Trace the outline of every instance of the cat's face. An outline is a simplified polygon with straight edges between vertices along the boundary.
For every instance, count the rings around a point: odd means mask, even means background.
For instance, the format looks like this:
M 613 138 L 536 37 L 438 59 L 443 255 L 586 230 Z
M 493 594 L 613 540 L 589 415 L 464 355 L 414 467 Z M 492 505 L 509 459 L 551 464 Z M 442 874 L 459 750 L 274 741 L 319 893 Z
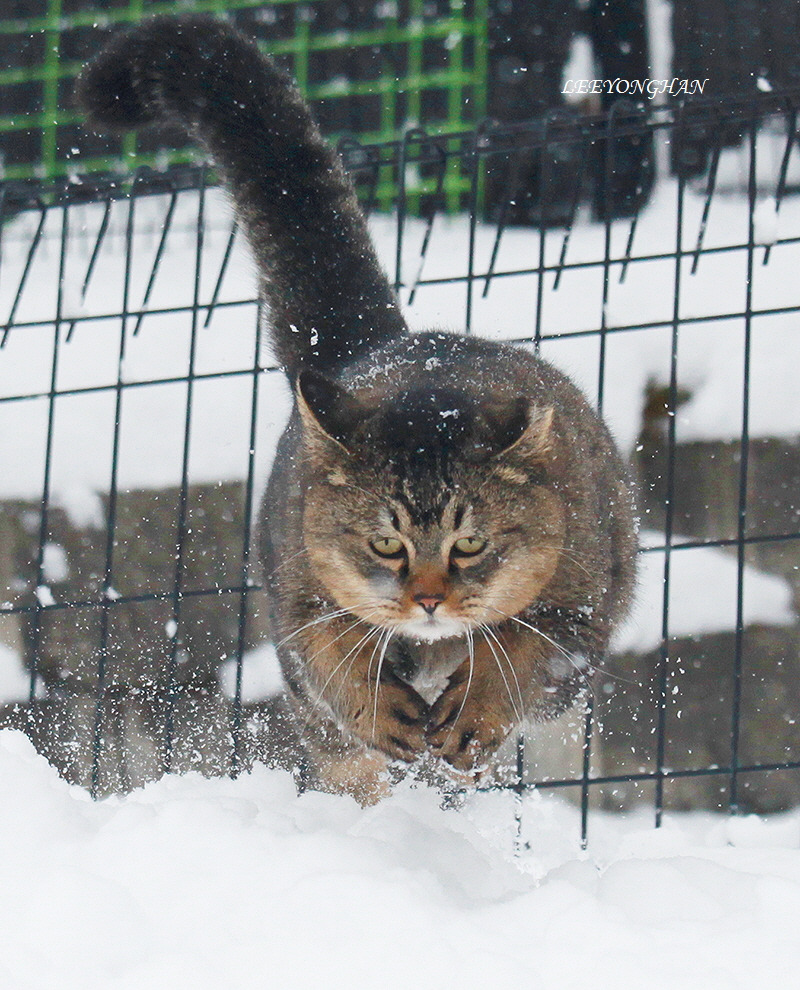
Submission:
M 555 571 L 563 541 L 565 512 L 563 502 L 548 480 L 547 462 L 551 412 L 527 419 L 523 433 L 509 450 L 472 459 L 464 455 L 470 444 L 450 445 L 445 437 L 432 447 L 398 453 L 374 435 L 346 448 L 328 435 L 311 437 L 315 460 L 314 479 L 307 489 L 304 519 L 304 539 L 312 569 L 338 605 L 370 623 L 417 639 L 432 640 L 462 635 L 481 624 L 495 624 L 518 613 L 536 599 Z

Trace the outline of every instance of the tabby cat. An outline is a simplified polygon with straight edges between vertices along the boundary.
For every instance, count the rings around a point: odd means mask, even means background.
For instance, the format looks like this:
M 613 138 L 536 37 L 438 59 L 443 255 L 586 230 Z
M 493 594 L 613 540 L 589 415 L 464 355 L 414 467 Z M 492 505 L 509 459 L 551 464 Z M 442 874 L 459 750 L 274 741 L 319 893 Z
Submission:
M 604 655 L 612 629 L 628 607 L 634 579 L 635 541 L 631 499 L 620 458 L 606 429 L 576 387 L 555 368 L 522 349 L 438 331 L 410 334 L 375 254 L 351 184 L 292 82 L 252 43 L 223 21 L 191 16 L 153 19 L 114 37 L 78 78 L 77 102 L 96 126 L 124 131 L 153 123 L 181 125 L 205 148 L 225 178 L 255 255 L 274 348 L 294 390 L 295 406 L 280 444 L 261 512 L 261 554 L 268 583 L 273 627 L 296 729 L 307 755 L 307 783 L 373 800 L 386 790 L 387 768 L 429 761 L 477 780 L 504 739 L 527 718 L 551 719 L 570 705 Z

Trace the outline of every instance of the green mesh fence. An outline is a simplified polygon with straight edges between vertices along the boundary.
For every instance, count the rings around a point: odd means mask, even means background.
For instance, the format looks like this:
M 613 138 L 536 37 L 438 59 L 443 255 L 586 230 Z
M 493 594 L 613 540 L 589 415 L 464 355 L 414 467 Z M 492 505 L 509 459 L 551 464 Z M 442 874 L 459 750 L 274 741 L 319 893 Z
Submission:
M 84 132 L 70 101 L 73 79 L 83 63 L 115 28 L 150 15 L 188 11 L 227 14 L 245 31 L 255 37 L 295 76 L 303 92 L 312 102 L 325 133 L 332 137 L 353 136 L 364 142 L 393 140 L 410 127 L 422 126 L 435 133 L 455 132 L 486 114 L 488 0 L 304 0 L 273 0 L 268 4 L 254 0 L 185 0 L 179 4 L 146 0 L 104 0 L 101 12 L 95 0 L 3 0 L 0 13 L 0 146 L 3 178 L 56 178 L 74 171 L 82 173 L 150 165 L 160 167 L 193 159 L 195 153 L 180 134 L 164 132 L 109 139 Z M 448 206 L 455 207 L 468 179 L 455 167 L 445 175 L 443 190 Z M 389 205 L 391 182 L 380 180 L 376 192 L 378 206 Z M 409 195 L 425 193 L 427 179 L 409 174 Z

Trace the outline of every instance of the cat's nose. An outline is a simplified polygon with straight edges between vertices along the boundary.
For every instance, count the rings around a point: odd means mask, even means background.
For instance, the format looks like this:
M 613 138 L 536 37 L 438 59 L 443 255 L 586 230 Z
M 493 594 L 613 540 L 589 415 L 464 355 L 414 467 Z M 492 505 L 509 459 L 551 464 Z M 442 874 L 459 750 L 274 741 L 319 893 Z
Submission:
M 433 615 L 438 605 L 444 600 L 444 596 L 428 596 L 418 595 L 414 597 L 414 601 L 422 606 L 422 607 L 428 615 Z

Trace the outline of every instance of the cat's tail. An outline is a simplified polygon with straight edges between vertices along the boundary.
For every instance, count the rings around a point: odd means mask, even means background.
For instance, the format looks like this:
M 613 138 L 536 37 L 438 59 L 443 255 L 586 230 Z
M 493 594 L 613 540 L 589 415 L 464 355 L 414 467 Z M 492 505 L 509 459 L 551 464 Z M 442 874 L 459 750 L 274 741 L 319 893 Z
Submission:
M 200 16 L 157 17 L 118 35 L 83 69 L 76 86 L 76 102 L 99 128 L 126 131 L 153 123 L 180 124 L 208 151 L 232 191 L 239 218 L 255 252 L 277 355 L 292 378 L 302 369 L 333 370 L 365 352 L 407 332 L 394 295 L 376 257 L 356 196 L 335 152 L 325 143 L 300 93 L 288 77 L 250 41 L 224 22 Z

